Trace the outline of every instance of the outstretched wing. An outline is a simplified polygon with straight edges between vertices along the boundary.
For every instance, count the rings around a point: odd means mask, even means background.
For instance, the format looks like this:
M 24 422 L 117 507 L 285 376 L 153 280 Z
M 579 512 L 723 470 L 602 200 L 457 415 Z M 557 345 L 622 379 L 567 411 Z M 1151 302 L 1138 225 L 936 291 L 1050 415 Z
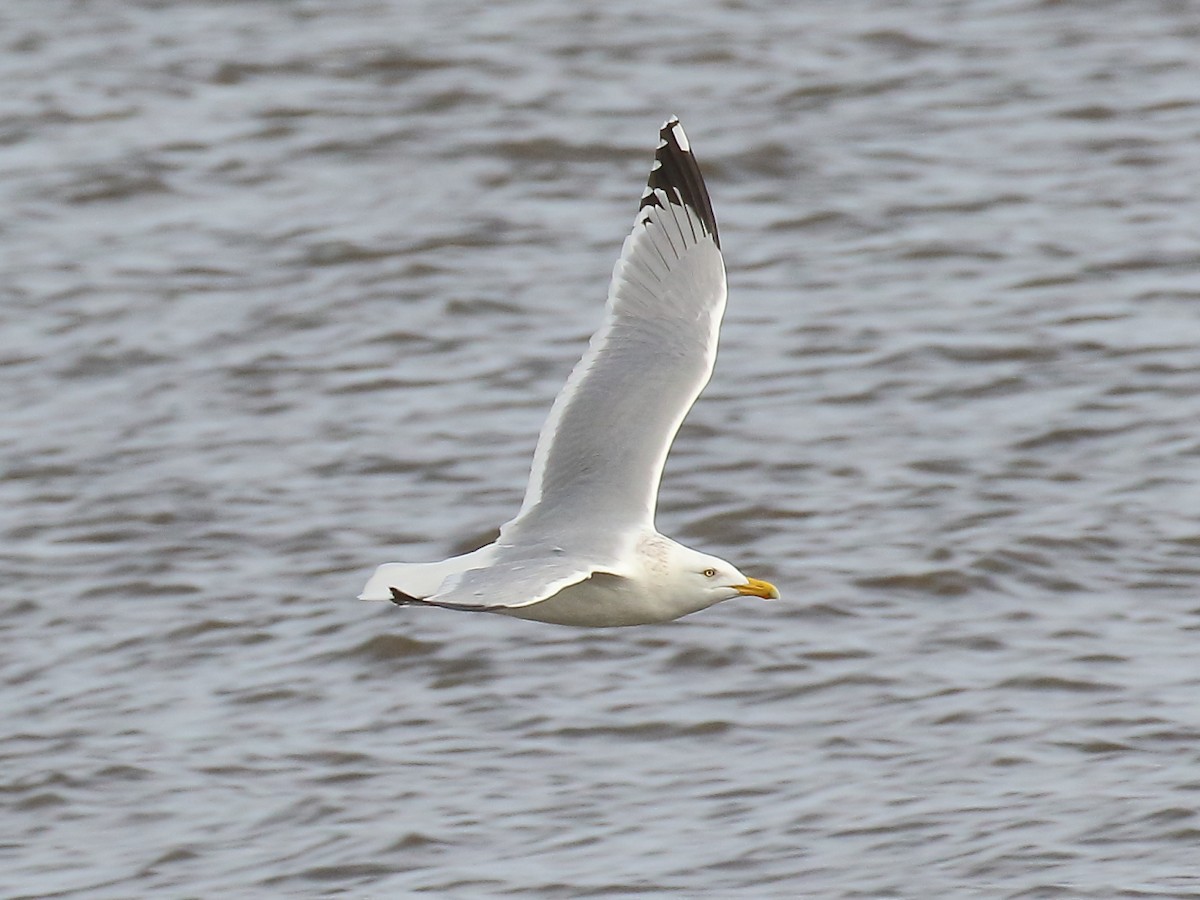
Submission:
M 652 526 L 662 470 L 676 431 L 711 375 L 726 298 L 726 277 L 713 210 L 704 182 L 679 120 L 673 117 L 662 126 L 656 156 L 635 222 L 613 271 L 604 320 L 555 402 L 539 437 L 522 509 L 504 531 L 550 533 L 569 526 L 581 516 L 589 520 L 589 534 L 627 534 L 636 527 Z
M 526 607 L 549 599 L 564 589 L 584 581 L 601 571 L 612 571 L 599 564 L 586 562 L 577 557 L 557 556 L 553 547 L 537 545 L 530 547 L 500 547 L 490 565 L 450 576 L 435 594 L 422 600 L 409 596 L 400 600 L 467 611 L 485 611 Z

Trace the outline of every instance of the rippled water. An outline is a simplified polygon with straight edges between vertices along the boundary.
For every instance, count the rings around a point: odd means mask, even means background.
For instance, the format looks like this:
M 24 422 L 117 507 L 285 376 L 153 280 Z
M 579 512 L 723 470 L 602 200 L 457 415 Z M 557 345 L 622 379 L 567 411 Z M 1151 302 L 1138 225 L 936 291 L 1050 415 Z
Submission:
M 1200 10 L 1186 2 L 677 3 L 115 2 L 48 4 L 17 0 L 0 13 L 0 317 L 0 678 L 0 896 L 73 898 L 327 896 L 1200 897 L 1200 486 L 1200 76 Z M 539 423 L 599 317 L 608 273 L 635 210 L 662 118 L 679 113 L 709 179 L 730 271 L 731 301 L 715 380 L 681 432 L 664 481 L 659 526 L 782 587 L 782 603 L 731 602 L 669 626 L 599 632 L 354 602 L 375 563 L 436 558 L 479 544 L 518 507 Z

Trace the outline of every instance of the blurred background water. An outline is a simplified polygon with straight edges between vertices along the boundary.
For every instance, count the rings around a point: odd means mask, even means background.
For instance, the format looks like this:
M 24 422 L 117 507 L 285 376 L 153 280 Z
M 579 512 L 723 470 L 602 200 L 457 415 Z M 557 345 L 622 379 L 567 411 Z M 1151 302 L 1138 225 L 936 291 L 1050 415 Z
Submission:
M 0 12 L 0 710 L 0 896 L 65 898 L 318 896 L 1121 897 L 1200 897 L 1200 486 L 1200 7 L 1184 1 L 641 2 L 41 2 L 12 0 Z M 662 119 L 680 114 L 710 183 L 732 289 L 716 377 L 682 430 L 664 480 L 659 527 L 781 586 L 781 603 L 731 602 L 672 625 L 591 633 L 487 617 L 359 604 L 353 598 L 377 562 L 439 558 L 481 543 L 518 507 L 540 421 L 599 318 L 608 275 L 636 208 Z

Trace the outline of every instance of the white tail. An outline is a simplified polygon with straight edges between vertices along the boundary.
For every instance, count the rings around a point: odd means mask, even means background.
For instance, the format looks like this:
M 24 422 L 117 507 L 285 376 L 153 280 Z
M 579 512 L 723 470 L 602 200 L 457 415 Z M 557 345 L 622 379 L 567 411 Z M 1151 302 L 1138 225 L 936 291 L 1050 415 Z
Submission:
M 418 600 L 435 595 L 446 578 L 469 570 L 488 566 L 495 552 L 495 544 L 490 544 L 469 553 L 438 562 L 413 564 L 403 563 L 392 563 L 380 565 L 367 583 L 358 599 L 363 600 L 393 600 L 392 587 Z

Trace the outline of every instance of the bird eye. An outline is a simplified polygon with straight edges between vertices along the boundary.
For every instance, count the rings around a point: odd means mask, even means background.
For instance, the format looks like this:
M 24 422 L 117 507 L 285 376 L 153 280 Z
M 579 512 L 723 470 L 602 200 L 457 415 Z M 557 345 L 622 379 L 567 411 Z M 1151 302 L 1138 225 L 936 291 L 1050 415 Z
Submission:
M 712 568 L 707 568 L 702 573 L 705 577 L 710 578 L 714 577 L 716 574 L 716 570 Z

